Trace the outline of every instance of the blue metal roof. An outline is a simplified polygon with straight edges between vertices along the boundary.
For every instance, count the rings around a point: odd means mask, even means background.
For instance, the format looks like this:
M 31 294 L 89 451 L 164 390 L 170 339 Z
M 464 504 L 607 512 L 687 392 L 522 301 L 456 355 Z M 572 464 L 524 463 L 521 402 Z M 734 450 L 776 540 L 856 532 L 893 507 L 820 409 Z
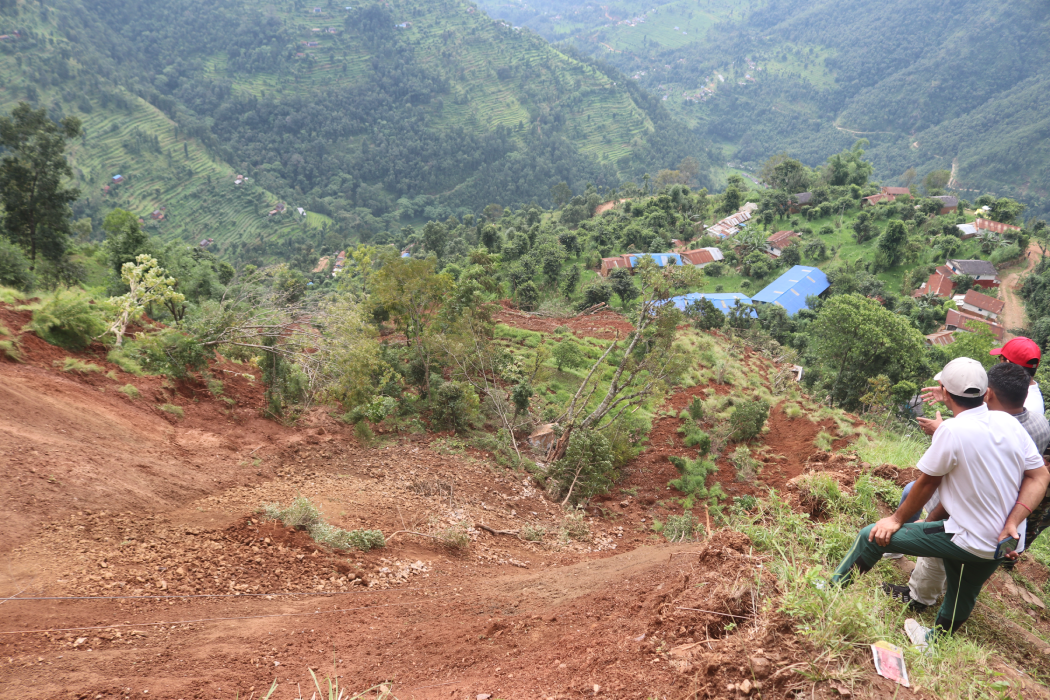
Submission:
M 685 295 L 673 297 L 668 300 L 675 304 L 679 309 L 684 311 L 688 305 L 701 299 L 706 298 L 713 303 L 716 309 L 724 313 L 729 312 L 732 308 L 738 304 L 752 304 L 752 299 L 740 293 L 713 293 L 709 294 L 701 293 L 691 293 Z M 757 313 L 752 310 L 752 317 L 757 318 Z
M 776 280 L 753 297 L 753 301 L 782 305 L 789 315 L 794 315 L 806 306 L 806 297 L 810 295 L 818 295 L 827 290 L 830 286 L 824 273 L 817 268 L 808 266 L 796 265 L 782 275 Z
M 680 255 L 676 253 L 651 253 L 647 255 L 653 259 L 660 268 L 668 265 L 670 260 L 673 260 L 675 265 L 684 265 Z M 631 255 L 627 256 L 632 268 L 636 267 L 645 254 L 640 254 L 636 255 Z

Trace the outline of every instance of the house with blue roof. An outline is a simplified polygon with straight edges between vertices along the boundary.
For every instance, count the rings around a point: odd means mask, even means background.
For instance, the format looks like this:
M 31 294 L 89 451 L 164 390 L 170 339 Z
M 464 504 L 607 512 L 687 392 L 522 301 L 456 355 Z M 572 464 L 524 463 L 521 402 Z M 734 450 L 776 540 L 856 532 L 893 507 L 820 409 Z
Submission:
M 630 254 L 625 256 L 627 259 L 631 268 L 637 267 L 642 258 L 647 255 L 653 259 L 658 267 L 665 267 L 671 264 L 682 265 L 683 263 L 681 255 L 677 253 L 651 253 L 647 254 Z
M 788 315 L 794 315 L 806 306 L 806 298 L 811 295 L 821 295 L 829 289 L 830 285 L 825 274 L 817 268 L 810 266 L 796 265 L 783 274 L 779 278 L 751 298 L 756 303 L 766 303 L 779 305 L 787 311 Z
M 712 302 L 715 308 L 726 314 L 738 305 L 752 305 L 752 299 L 740 293 L 691 293 L 684 295 L 673 297 L 668 300 L 683 312 L 691 304 L 699 301 L 704 298 Z M 757 314 L 753 309 L 750 316 L 757 319 Z

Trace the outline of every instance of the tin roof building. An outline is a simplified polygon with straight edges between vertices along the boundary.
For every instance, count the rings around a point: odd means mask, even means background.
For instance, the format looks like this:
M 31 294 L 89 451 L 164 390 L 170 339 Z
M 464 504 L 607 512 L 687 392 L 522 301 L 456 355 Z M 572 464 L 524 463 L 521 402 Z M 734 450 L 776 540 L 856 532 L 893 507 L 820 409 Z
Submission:
M 806 297 L 812 295 L 819 295 L 825 292 L 830 286 L 824 273 L 816 267 L 796 265 L 782 275 L 776 280 L 753 297 L 753 302 L 776 304 L 784 308 L 789 315 L 794 315 L 806 306 Z

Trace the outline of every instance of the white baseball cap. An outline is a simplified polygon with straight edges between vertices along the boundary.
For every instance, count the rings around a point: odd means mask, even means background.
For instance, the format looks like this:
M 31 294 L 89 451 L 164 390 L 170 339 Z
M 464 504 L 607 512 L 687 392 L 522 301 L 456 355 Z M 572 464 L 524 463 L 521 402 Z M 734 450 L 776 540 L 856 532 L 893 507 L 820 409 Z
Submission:
M 988 386 L 987 374 L 982 364 L 976 360 L 966 357 L 960 357 L 951 361 L 934 377 L 934 381 L 939 381 L 948 392 L 954 395 L 974 398 L 984 396 Z

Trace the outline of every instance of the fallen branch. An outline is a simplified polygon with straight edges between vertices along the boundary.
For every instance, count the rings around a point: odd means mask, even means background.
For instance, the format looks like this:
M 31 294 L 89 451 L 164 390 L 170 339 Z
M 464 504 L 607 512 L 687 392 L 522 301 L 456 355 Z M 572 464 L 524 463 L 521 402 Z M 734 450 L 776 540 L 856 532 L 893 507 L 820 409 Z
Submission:
M 479 524 L 475 524 L 475 527 L 482 529 L 494 535 L 507 535 L 516 537 L 520 534 L 518 530 L 510 531 L 499 531 L 485 525 Z
M 585 309 L 577 314 L 577 318 L 578 317 L 586 315 L 590 315 L 598 312 L 608 307 L 608 305 L 605 301 L 600 303 L 592 306 Z
M 405 530 L 397 531 L 393 533 L 386 538 L 387 540 L 391 539 L 397 535 L 402 534 L 408 534 L 420 536 L 438 540 L 442 540 L 443 538 L 433 535 L 411 531 Z
M 723 613 L 700 609 L 684 607 L 676 607 L 677 610 L 694 611 L 728 617 L 745 620 L 751 619 L 753 618 Z

